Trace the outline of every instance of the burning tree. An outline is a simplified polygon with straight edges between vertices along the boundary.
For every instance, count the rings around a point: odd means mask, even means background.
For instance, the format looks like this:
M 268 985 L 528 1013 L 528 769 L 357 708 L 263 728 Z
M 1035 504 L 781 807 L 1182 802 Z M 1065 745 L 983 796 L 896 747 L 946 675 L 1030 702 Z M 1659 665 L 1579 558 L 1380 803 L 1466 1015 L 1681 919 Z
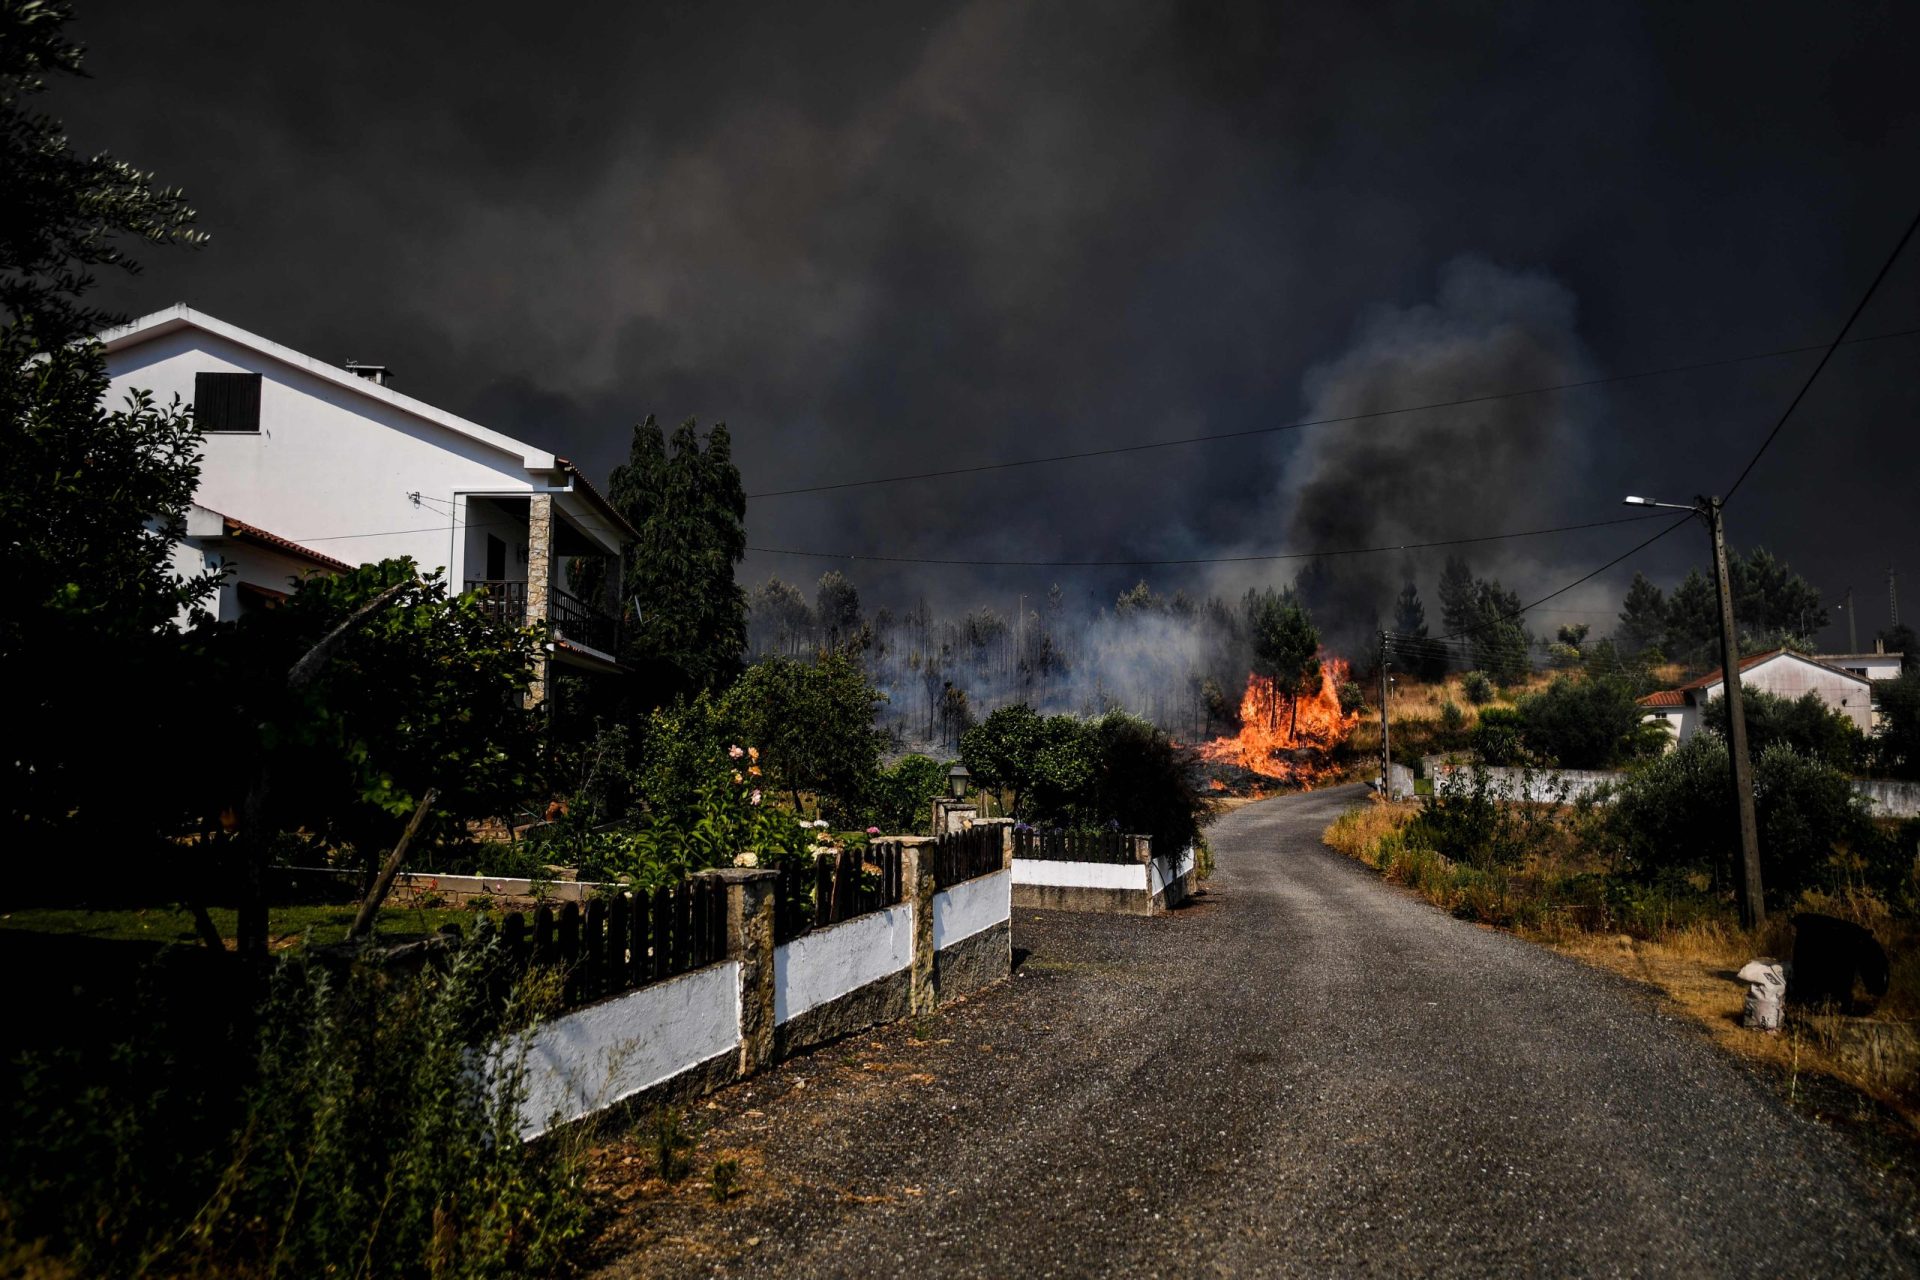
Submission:
M 1299 700 L 1320 684 L 1319 634 L 1306 610 L 1291 590 L 1248 593 L 1248 624 L 1252 642 L 1253 674 L 1266 682 L 1267 701 L 1266 718 L 1269 733 L 1277 728 L 1279 698 L 1284 695 L 1290 704 L 1290 735 L 1298 731 Z

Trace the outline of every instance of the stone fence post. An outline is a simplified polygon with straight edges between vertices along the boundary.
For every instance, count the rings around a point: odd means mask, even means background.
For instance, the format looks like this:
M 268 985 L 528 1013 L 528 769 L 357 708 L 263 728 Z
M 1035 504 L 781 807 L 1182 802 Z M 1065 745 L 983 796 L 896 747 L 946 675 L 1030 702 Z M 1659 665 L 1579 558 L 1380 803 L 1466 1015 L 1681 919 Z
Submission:
M 726 896 L 726 956 L 740 963 L 740 1027 L 739 1076 L 745 1077 L 772 1063 L 775 1056 L 775 888 L 778 877 L 775 871 L 750 868 L 723 868 L 707 873 L 724 885 Z
M 935 1007 L 933 905 L 936 888 L 934 857 L 939 842 L 936 837 L 899 837 L 902 855 L 903 901 L 910 905 L 913 936 L 910 975 L 910 1011 L 916 1015 L 929 1012 Z

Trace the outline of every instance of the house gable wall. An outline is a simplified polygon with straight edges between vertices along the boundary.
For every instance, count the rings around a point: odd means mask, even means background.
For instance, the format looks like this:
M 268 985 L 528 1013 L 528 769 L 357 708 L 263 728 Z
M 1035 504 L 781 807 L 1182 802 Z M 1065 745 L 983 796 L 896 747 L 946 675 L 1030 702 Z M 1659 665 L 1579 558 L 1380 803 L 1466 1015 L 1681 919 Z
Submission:
M 1759 690 L 1795 701 L 1810 692 L 1815 693 L 1832 710 L 1848 716 L 1864 734 L 1872 730 L 1871 691 L 1868 682 L 1788 653 L 1779 655 L 1740 672 L 1743 691 Z M 1724 681 L 1716 681 L 1688 699 L 1702 705 L 1723 693 Z M 1682 736 L 1688 736 L 1683 726 Z
M 109 353 L 109 406 L 118 406 L 132 388 L 146 389 L 163 405 L 176 396 L 191 405 L 197 372 L 248 372 L 262 375 L 260 432 L 206 434 L 197 502 L 353 564 L 409 555 L 426 570 L 445 568 L 456 579 L 465 570 L 467 539 L 458 536 L 456 516 L 467 492 L 525 494 L 542 490 L 520 457 L 278 360 L 212 333 L 188 326 Z

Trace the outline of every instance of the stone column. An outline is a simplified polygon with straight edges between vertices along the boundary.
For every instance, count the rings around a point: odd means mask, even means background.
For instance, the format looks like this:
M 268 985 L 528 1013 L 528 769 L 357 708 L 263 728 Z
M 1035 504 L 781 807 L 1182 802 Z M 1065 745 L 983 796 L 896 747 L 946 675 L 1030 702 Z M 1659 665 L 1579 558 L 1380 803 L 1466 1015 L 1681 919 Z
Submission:
M 706 873 L 724 885 L 726 894 L 727 957 L 740 963 L 740 1035 L 739 1076 L 747 1077 L 772 1062 L 775 1056 L 775 891 L 777 872 L 751 868 L 723 868 Z
M 936 890 L 933 859 L 938 839 L 930 837 L 902 837 L 903 899 L 911 905 L 913 938 L 910 984 L 910 1011 L 915 1014 L 930 1012 L 936 1007 L 937 999 L 934 984 L 935 945 L 933 927 L 933 901 Z
M 945 797 L 936 797 L 932 803 L 932 831 L 934 836 L 959 832 L 972 825 L 978 813 L 977 807 L 972 803 Z
M 528 558 L 525 625 L 542 623 L 548 619 L 553 567 L 553 497 L 549 494 L 534 494 L 530 500 L 528 535 Z M 544 648 L 535 657 L 533 677 L 526 695 L 527 709 L 537 706 L 545 699 L 549 659 Z

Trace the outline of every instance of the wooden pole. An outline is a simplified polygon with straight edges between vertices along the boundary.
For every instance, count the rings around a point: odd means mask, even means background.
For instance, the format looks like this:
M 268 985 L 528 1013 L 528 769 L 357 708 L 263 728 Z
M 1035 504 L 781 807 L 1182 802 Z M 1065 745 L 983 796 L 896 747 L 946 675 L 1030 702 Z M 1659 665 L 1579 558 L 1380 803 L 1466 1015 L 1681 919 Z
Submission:
M 1720 497 L 1696 499 L 1708 523 L 1712 542 L 1721 636 L 1723 695 L 1727 700 L 1731 777 L 1738 830 L 1738 850 L 1735 885 L 1742 923 L 1747 928 L 1758 928 L 1765 923 L 1765 909 L 1749 753 L 1741 689 L 1738 646 Z
M 1386 800 L 1391 800 L 1391 763 L 1389 733 L 1388 698 L 1390 685 L 1388 649 L 1388 633 L 1383 630 L 1380 634 L 1380 658 L 1381 680 L 1380 712 L 1381 730 L 1382 774 L 1381 796 Z
M 349 939 L 362 937 L 369 933 L 378 911 L 388 894 L 399 871 L 408 848 L 439 794 L 436 788 L 429 788 L 422 797 L 398 842 L 388 857 L 377 878 L 361 905 L 348 935 Z

